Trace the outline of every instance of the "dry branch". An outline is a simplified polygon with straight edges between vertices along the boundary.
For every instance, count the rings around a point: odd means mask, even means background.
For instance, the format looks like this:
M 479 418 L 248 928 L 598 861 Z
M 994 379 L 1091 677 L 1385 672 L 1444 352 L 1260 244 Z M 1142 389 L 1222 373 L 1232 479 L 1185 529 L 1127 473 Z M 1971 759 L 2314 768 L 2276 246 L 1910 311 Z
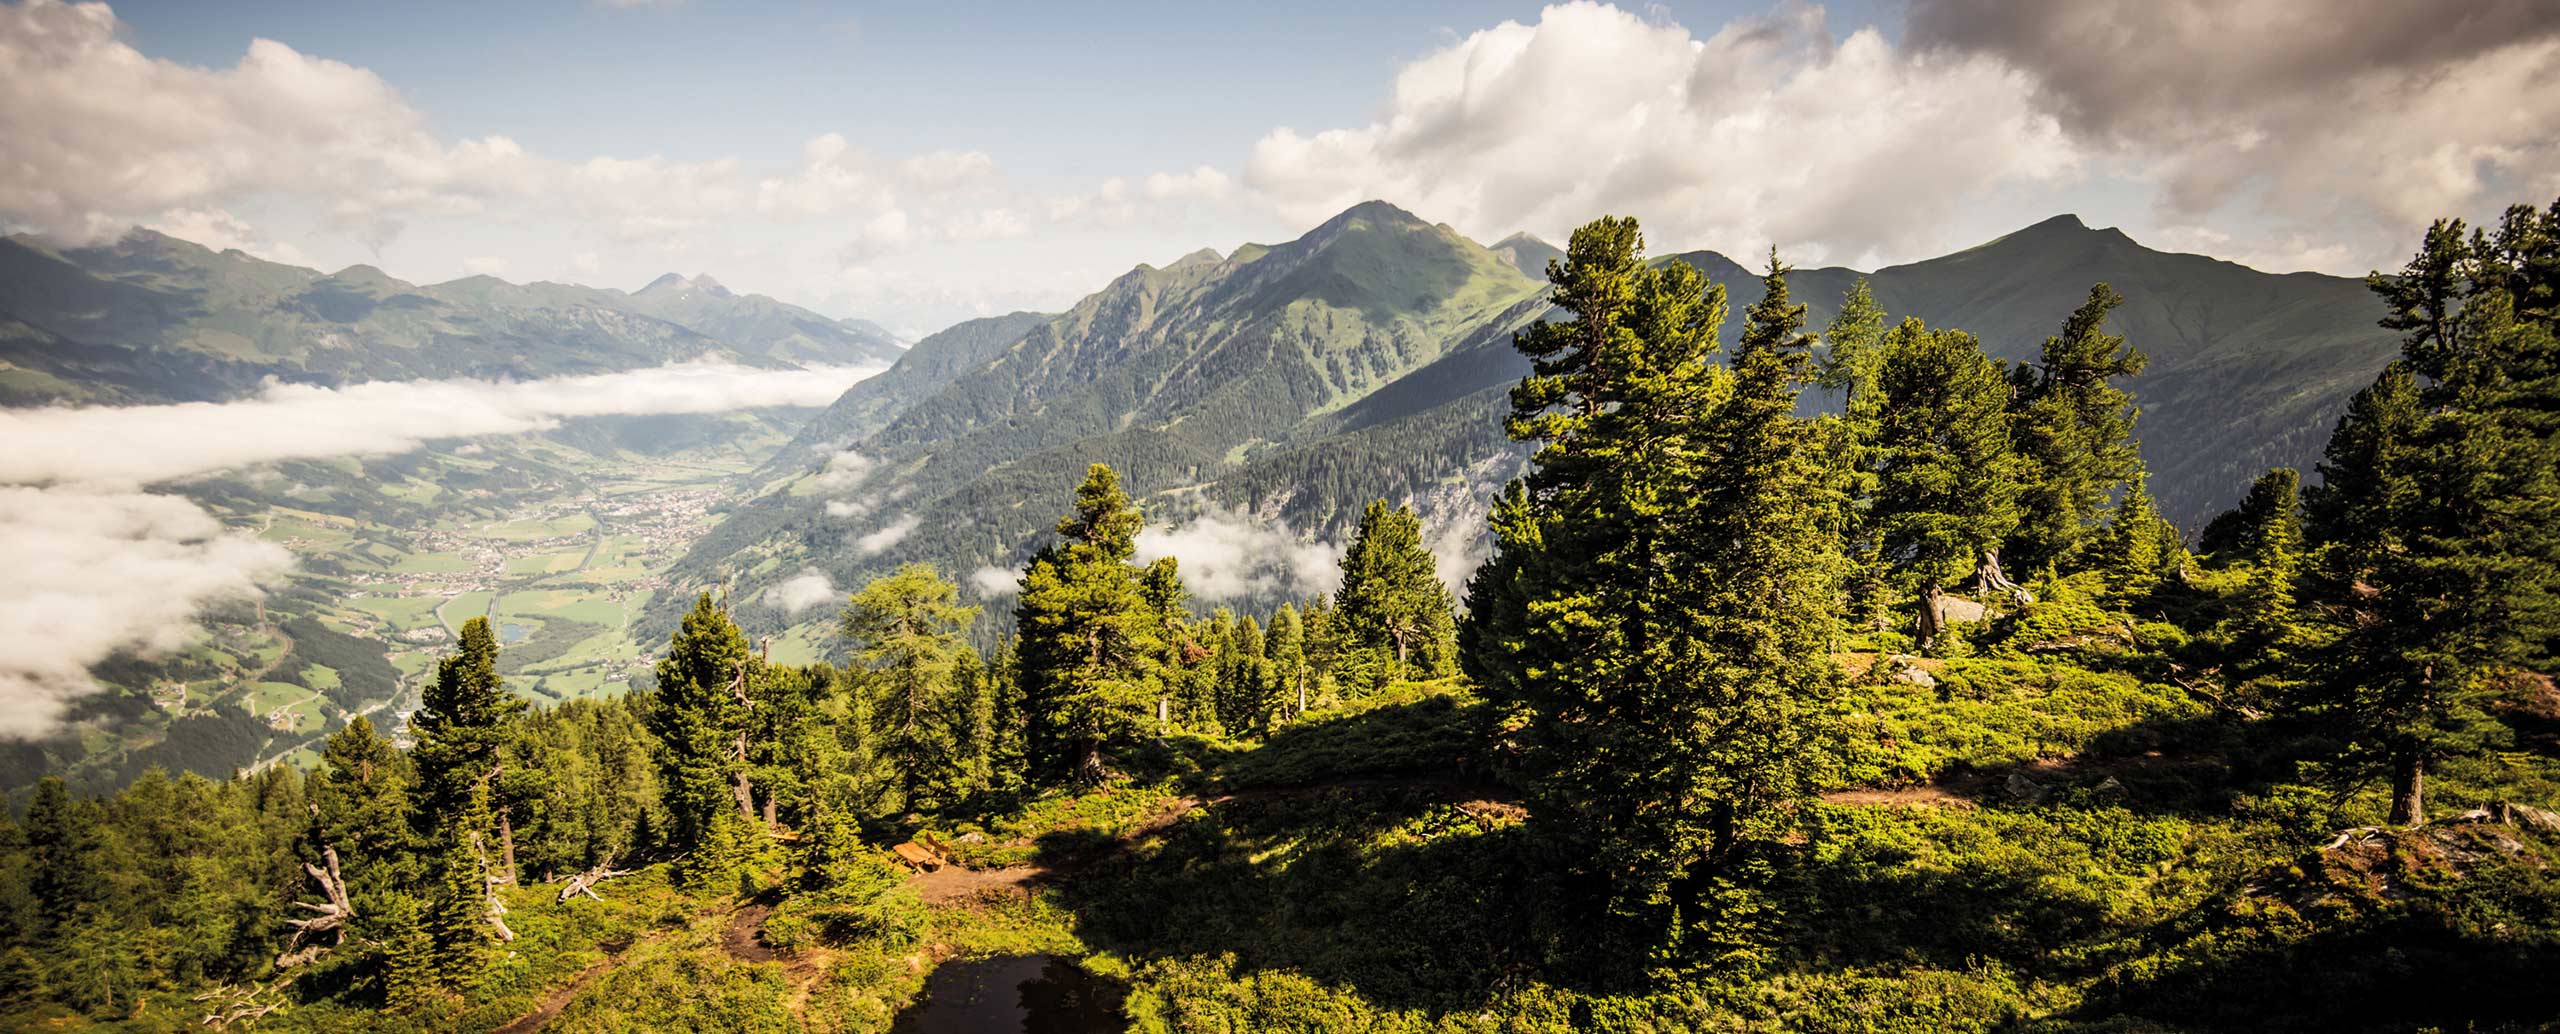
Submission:
M 601 897 L 594 892 L 594 887 L 605 880 L 633 874 L 631 870 L 611 869 L 611 858 L 607 859 L 584 872 L 571 876 L 559 892 L 556 901 L 563 904 L 579 894 L 601 901 Z
M 278 968 L 288 968 L 311 961 L 331 948 L 344 943 L 346 923 L 357 915 L 347 892 L 334 846 L 324 846 L 323 853 L 326 869 L 305 862 L 302 867 L 320 887 L 327 899 L 326 903 L 295 902 L 295 906 L 317 913 L 309 918 L 289 920 L 294 929 L 285 950 L 276 961 Z M 323 933 L 333 934 L 329 947 L 307 942 Z

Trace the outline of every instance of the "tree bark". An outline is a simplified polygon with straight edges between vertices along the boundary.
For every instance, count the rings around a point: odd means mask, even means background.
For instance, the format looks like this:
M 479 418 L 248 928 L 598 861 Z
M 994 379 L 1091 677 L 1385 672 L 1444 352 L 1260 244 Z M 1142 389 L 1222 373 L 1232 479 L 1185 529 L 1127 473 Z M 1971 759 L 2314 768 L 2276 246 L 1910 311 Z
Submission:
M 1082 745 L 1078 768 L 1078 777 L 1084 786 L 1098 786 L 1106 780 L 1107 774 L 1099 740 L 1088 740 Z
M 518 870 L 515 843 L 512 833 L 511 819 L 505 809 L 501 808 L 498 813 L 502 852 L 503 869 L 500 875 L 505 882 L 512 884 L 517 882 Z
M 1924 584 L 1920 594 L 1916 628 L 1919 647 L 1924 653 L 1934 645 L 1944 626 L 1943 591 L 1940 585 L 1933 580 Z
M 2414 748 L 2404 748 L 2393 757 L 2393 794 L 2390 821 L 2393 826 L 2412 827 L 2424 824 L 2423 793 L 2425 765 L 2423 754 Z
M 1983 549 L 1977 570 L 1977 579 L 1981 594 L 1987 598 L 1995 591 L 2009 596 L 2016 604 L 2023 606 L 2035 603 L 2035 598 L 2031 592 L 2007 578 L 2002 572 L 1997 547 Z

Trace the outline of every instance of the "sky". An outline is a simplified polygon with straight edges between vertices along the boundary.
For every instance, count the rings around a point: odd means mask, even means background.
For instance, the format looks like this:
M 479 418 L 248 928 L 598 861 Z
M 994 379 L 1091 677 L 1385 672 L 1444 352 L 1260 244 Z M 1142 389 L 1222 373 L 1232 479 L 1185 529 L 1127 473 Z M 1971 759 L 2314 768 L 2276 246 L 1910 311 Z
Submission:
M 2065 211 L 2163 249 L 2205 252 L 2271 270 L 2354 274 L 2398 265 L 2428 221 L 2560 196 L 2560 5 L 2541 0 L 2091 0 L 1881 0 L 1861 3 L 1489 4 L 1438 3 L 837 5 L 683 0 L 436 5 L 25 1 L 0 7 L 0 227 L 87 241 L 141 227 L 327 271 L 362 262 L 423 284 L 479 273 L 633 289 L 670 270 L 887 326 L 910 337 L 980 314 L 1062 308 L 1134 265 L 1293 237 L 1357 201 L 1380 197 L 1486 242 L 1522 230 L 1556 241 L 1600 213 L 1639 216 L 1654 250 L 1782 251 L 1792 262 L 1872 267 L 1947 253 Z

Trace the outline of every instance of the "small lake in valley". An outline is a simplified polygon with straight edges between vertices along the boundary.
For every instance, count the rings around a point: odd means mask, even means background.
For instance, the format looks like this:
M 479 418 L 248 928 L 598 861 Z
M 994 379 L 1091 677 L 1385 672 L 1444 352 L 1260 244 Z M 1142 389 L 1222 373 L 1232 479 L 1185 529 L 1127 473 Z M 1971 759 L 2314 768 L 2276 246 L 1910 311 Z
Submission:
M 1067 957 L 1036 954 L 957 959 L 940 964 L 929 976 L 921 998 L 895 1018 L 891 1034 L 1118 1034 L 1127 1028 L 1121 1009 L 1125 988 L 1116 981 L 1090 973 Z

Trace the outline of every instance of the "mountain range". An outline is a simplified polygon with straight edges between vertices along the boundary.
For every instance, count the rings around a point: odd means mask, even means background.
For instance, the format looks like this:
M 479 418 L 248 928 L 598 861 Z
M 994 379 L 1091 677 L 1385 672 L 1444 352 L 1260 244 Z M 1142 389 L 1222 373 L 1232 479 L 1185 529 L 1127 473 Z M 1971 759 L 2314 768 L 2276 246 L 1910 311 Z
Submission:
M 1245 510 L 1310 536 L 1338 537 L 1368 498 L 1415 502 L 1436 527 L 1473 529 L 1494 486 L 1520 469 L 1524 453 L 1501 435 L 1508 389 L 1528 368 L 1509 343 L 1513 330 L 1549 315 L 1543 269 L 1560 249 L 1523 233 L 1488 247 L 1380 201 L 1353 207 L 1290 243 L 1194 253 L 1162 268 L 1140 265 L 1059 315 L 1019 314 L 965 323 L 920 341 L 887 373 L 850 391 L 764 469 L 758 493 L 697 544 L 678 572 L 703 584 L 728 581 L 750 600 L 758 587 L 812 567 L 847 585 L 899 561 L 928 560 L 956 573 L 1013 565 L 1060 512 L 1086 463 L 1112 463 L 1159 522 L 1213 509 Z M 2108 324 L 2151 358 L 2131 387 L 2144 409 L 2138 430 L 2164 512 L 2190 530 L 2235 501 L 2251 477 L 2270 466 L 2309 467 L 2343 404 L 2397 349 L 2362 281 L 2313 273 L 2271 274 L 2204 256 L 2160 252 L 2066 214 L 1947 256 L 1869 271 L 1832 267 L 1794 270 L 1789 287 L 1818 331 L 1860 277 L 1891 316 L 1970 330 L 2000 359 L 2030 360 L 2098 281 L 2128 296 Z M 1762 289 L 1756 271 L 1713 251 L 1662 256 L 1693 265 L 1730 291 L 1729 345 Z
M 0 405 L 64 402 L 127 403 L 230 399 L 253 391 L 267 378 L 321 384 L 460 376 L 522 378 L 619 371 L 708 356 L 758 366 L 886 363 L 902 353 L 899 339 L 865 320 L 837 320 L 760 295 L 735 295 L 709 278 L 667 275 L 636 292 L 545 282 L 519 285 L 484 275 L 421 287 L 361 264 L 330 273 L 261 260 L 236 250 L 219 251 L 139 228 L 112 243 L 74 247 L 23 234 L 0 239 Z

